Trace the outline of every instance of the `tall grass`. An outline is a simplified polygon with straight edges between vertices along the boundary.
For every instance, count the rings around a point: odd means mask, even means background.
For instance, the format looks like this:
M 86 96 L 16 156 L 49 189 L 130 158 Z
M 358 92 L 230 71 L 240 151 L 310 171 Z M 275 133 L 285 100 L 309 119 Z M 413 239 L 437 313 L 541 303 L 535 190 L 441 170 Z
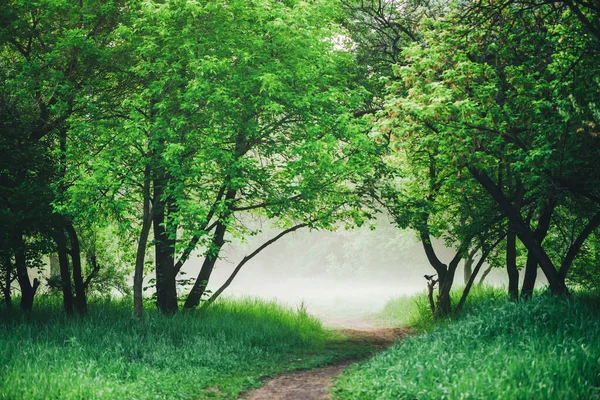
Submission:
M 143 320 L 133 319 L 129 302 L 98 301 L 90 305 L 90 315 L 84 318 L 65 318 L 58 301 L 42 300 L 32 315 L 3 311 L 0 323 L 0 399 L 193 399 L 213 397 L 233 398 L 243 389 L 257 385 L 261 376 L 279 372 L 288 367 L 303 368 L 324 363 L 339 355 L 339 350 L 329 351 L 325 345 L 331 338 L 318 321 L 305 313 L 289 310 L 275 304 L 254 300 L 232 301 L 222 300 L 202 313 L 183 313 L 170 317 L 161 316 L 156 311 L 147 310 Z
M 598 297 L 575 296 L 569 299 L 561 299 L 547 295 L 540 295 L 528 302 L 508 302 L 474 297 L 469 308 L 461 318 L 438 326 L 418 336 L 411 337 L 366 362 L 351 368 L 338 380 L 335 393 L 339 398 L 350 399 L 594 399 L 600 398 L 600 314 Z
M 434 323 L 426 291 L 410 296 L 402 296 L 388 302 L 380 313 L 376 315 L 376 319 L 382 323 L 387 325 L 402 326 L 410 326 L 415 328 L 419 331 L 424 331 L 434 327 Z M 481 286 L 477 285 L 472 287 L 462 310 L 468 312 L 474 305 L 484 302 L 492 301 L 505 302 L 508 298 L 506 289 L 492 286 Z M 461 287 L 457 287 L 450 292 L 453 308 L 459 301 L 465 288 Z

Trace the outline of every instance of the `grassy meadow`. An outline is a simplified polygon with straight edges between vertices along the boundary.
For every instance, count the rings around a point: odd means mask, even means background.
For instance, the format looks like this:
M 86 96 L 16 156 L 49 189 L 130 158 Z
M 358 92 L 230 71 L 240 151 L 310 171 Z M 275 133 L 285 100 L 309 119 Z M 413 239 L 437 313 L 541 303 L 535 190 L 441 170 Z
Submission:
M 147 309 L 143 320 L 134 320 L 129 302 L 92 301 L 89 316 L 68 318 L 63 314 L 59 299 L 40 299 L 32 315 L 0 309 L 0 400 L 67 399 L 178 399 L 235 398 L 243 390 L 258 386 L 264 376 L 279 373 L 289 369 L 310 368 L 329 362 L 338 357 L 352 357 L 371 350 L 362 345 L 338 343 L 339 338 L 324 329 L 319 321 L 309 316 L 302 310 L 291 310 L 272 303 L 254 300 L 221 301 L 202 313 L 181 313 L 171 317 L 161 316 L 155 310 Z
M 335 396 L 341 399 L 565 399 L 600 399 L 600 301 L 598 296 L 575 295 L 564 300 L 541 294 L 528 302 L 507 302 L 505 293 L 489 288 L 475 291 L 461 318 L 445 321 L 433 326 L 427 312 L 424 295 L 413 299 L 403 298 L 390 302 L 380 317 L 398 321 L 411 321 L 421 327 L 422 332 L 399 343 L 369 360 L 351 367 L 336 381 Z

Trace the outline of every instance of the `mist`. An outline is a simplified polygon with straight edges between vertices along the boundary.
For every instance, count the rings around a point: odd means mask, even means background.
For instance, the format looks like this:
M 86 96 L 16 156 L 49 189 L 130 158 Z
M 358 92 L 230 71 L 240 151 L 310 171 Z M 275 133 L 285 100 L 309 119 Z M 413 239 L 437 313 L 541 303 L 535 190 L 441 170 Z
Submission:
M 289 234 L 265 249 L 245 265 L 222 296 L 229 297 L 254 297 L 274 301 L 293 308 L 305 308 L 309 314 L 316 316 L 329 326 L 351 326 L 360 328 L 360 324 L 366 324 L 364 317 L 381 311 L 387 301 L 397 297 L 425 291 L 426 282 L 422 275 L 435 273 L 413 231 L 401 231 L 384 218 L 380 218 L 373 226 L 357 228 L 350 230 L 340 229 L 336 231 L 312 231 L 305 228 Z M 269 227 L 267 222 L 262 232 L 243 243 L 232 238 L 223 251 L 209 282 L 208 289 L 214 292 L 222 285 L 242 258 L 266 241 L 277 235 L 281 231 Z M 202 263 L 202 252 L 190 258 L 183 269 L 189 277 L 196 277 Z M 443 242 L 439 241 L 433 244 L 442 262 L 449 262 L 453 255 L 453 250 L 444 247 Z M 487 276 L 486 283 L 505 286 L 507 280 L 505 272 L 498 270 Z M 455 281 L 458 286 L 463 283 L 462 265 L 457 272 Z

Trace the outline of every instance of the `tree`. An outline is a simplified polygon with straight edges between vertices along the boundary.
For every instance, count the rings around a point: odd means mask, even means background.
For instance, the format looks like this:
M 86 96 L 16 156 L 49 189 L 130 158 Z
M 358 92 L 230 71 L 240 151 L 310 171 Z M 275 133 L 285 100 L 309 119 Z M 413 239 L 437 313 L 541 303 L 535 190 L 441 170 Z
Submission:
M 199 304 L 227 234 L 242 236 L 248 234 L 248 228 L 235 216 L 247 212 L 257 212 L 272 218 L 280 218 L 285 228 L 303 221 L 314 227 L 331 226 L 337 218 L 360 217 L 346 184 L 361 171 L 369 172 L 368 140 L 360 140 L 361 133 L 350 113 L 364 102 L 366 92 L 353 82 L 353 58 L 351 53 L 335 48 L 337 5 L 333 2 L 248 3 L 236 1 L 225 4 L 180 2 L 166 4 L 147 2 L 136 11 L 135 23 L 120 28 L 121 40 L 129 44 L 132 59 L 127 72 L 131 86 L 117 107 L 119 119 L 95 121 L 92 127 L 87 120 L 80 120 L 74 133 L 78 135 L 77 143 L 87 143 L 81 176 L 69 190 L 71 198 L 103 198 L 91 208 L 107 203 L 114 211 L 114 218 L 123 221 L 129 232 L 138 231 L 134 294 L 137 314 L 141 313 L 141 293 L 144 259 L 149 236 L 153 232 L 157 304 L 161 312 L 172 313 L 178 310 L 176 284 L 178 273 L 194 249 L 204 248 L 204 262 L 184 305 L 192 309 Z
M 3 150 L 17 158 L 7 169 L 7 182 L 2 189 L 8 202 L 14 201 L 9 198 L 20 192 L 29 205 L 27 220 L 20 220 L 13 204 L 7 224 L 12 228 L 14 262 L 24 298 L 28 299 L 26 308 L 30 310 L 37 285 L 29 282 L 26 269 L 28 246 L 37 235 L 53 239 L 59 256 L 65 309 L 70 314 L 74 305 L 79 313 L 85 314 L 87 306 L 79 240 L 72 214 L 65 213 L 63 193 L 69 184 L 65 179 L 72 165 L 67 165 L 67 152 L 72 144 L 69 137 L 70 117 L 82 111 L 81 93 L 93 91 L 100 97 L 102 74 L 111 67 L 110 57 L 115 47 L 111 36 L 119 22 L 118 16 L 124 15 L 127 8 L 118 2 L 80 2 L 77 6 L 49 0 L 33 3 L 8 1 L 1 9 L 0 50 L 1 63 L 8 67 L 2 71 L 3 89 L 8 93 L 3 100 L 13 111 L 6 120 L 10 135 L 4 143 Z M 8 172 L 16 167 L 20 173 Z M 30 193 L 22 192 L 27 187 Z
M 542 13 L 520 4 L 510 4 L 495 14 L 477 14 L 480 19 L 457 19 L 451 16 L 425 25 L 424 46 L 413 46 L 405 51 L 408 65 L 398 69 L 399 82 L 393 84 L 386 112 L 404 117 L 400 124 L 421 131 L 439 153 L 435 156 L 447 166 L 465 166 L 473 177 L 491 197 L 509 223 L 509 229 L 514 232 L 529 252 L 531 259 L 541 266 L 554 293 L 567 292 L 564 280 L 573 259 L 590 233 L 594 231 L 600 222 L 595 191 L 598 176 L 595 163 L 596 137 L 589 129 L 596 124 L 593 108 L 595 84 L 591 84 L 590 77 L 596 67 L 589 64 L 588 52 L 596 43 L 589 35 L 580 37 L 575 34 L 581 28 L 570 13 Z M 554 204 L 564 204 L 567 200 L 590 205 L 579 217 L 585 221 L 560 259 L 560 268 L 551 260 L 548 249 L 541 244 Z M 539 215 L 538 228 L 530 226 L 534 215 Z M 501 176 L 510 176 L 517 186 L 508 183 Z M 509 248 L 513 251 L 516 243 L 511 239 Z M 553 11 L 553 4 L 540 9 Z M 505 171 L 502 175 L 497 173 L 499 166 Z M 515 187 L 522 193 L 515 197 Z

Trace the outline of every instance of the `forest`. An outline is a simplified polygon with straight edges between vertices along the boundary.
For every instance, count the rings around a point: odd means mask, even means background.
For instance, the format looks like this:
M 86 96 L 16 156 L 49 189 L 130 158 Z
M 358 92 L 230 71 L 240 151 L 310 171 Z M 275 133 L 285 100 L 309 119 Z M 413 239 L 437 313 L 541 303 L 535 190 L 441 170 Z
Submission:
M 297 359 L 300 370 L 370 352 L 374 348 L 338 338 L 302 309 L 294 313 L 271 303 L 227 300 L 227 289 L 248 262 L 291 233 L 375 228 L 377 218 L 388 218 L 396 229 L 414 232 L 431 267 L 418 300 L 422 330 L 434 336 L 448 324 L 477 335 L 473 340 L 485 342 L 492 334 L 481 327 L 523 321 L 525 334 L 539 323 L 566 335 L 555 312 L 574 316 L 573 326 L 598 316 L 600 272 L 600 5 L 594 0 L 236 0 L 218 1 L 202 0 L 0 0 L 0 278 L 4 302 L 0 309 L 0 398 L 234 398 Z M 600 325 L 571 330 L 576 348 L 589 346 L 559 388 L 556 379 L 525 392 L 476 392 L 472 398 L 598 398 L 600 391 L 600 347 L 588 343 L 600 337 Z M 362 372 L 355 368 L 338 380 L 332 395 L 342 398 L 462 398 L 466 387 L 441 390 L 443 378 L 417 377 L 401 391 L 391 380 L 377 385 L 366 368 L 383 370 L 391 360 L 374 358 Z M 234 242 L 252 244 L 221 287 L 208 286 L 225 246 Z M 488 268 L 504 271 L 509 285 L 486 292 L 477 285 Z M 49 358 L 36 370 L 36 354 L 61 353 L 62 346 L 80 352 L 55 363 Z M 61 387 L 61 362 L 86 379 Z M 206 365 L 168 343 L 202 347 Z M 93 331 L 102 332 L 112 361 L 93 344 Z M 201 256 L 201 266 L 191 277 L 182 270 L 192 256 Z M 497 317 L 469 326 L 474 310 Z M 417 334 L 401 351 L 422 351 Z M 197 382 L 181 383 L 181 374 L 193 369 Z M 271 236 L 257 243 L 263 224 L 269 225 Z M 536 289 L 537 275 L 543 275 L 548 287 Z M 414 382 L 437 381 L 432 391 Z M 448 342 L 457 343 L 462 334 L 449 332 Z M 459 265 L 464 269 L 464 286 L 459 284 Z M 123 391 L 112 393 L 114 377 Z M 24 343 L 35 344 L 28 356 Z M 534 308 L 550 319 L 539 319 Z

